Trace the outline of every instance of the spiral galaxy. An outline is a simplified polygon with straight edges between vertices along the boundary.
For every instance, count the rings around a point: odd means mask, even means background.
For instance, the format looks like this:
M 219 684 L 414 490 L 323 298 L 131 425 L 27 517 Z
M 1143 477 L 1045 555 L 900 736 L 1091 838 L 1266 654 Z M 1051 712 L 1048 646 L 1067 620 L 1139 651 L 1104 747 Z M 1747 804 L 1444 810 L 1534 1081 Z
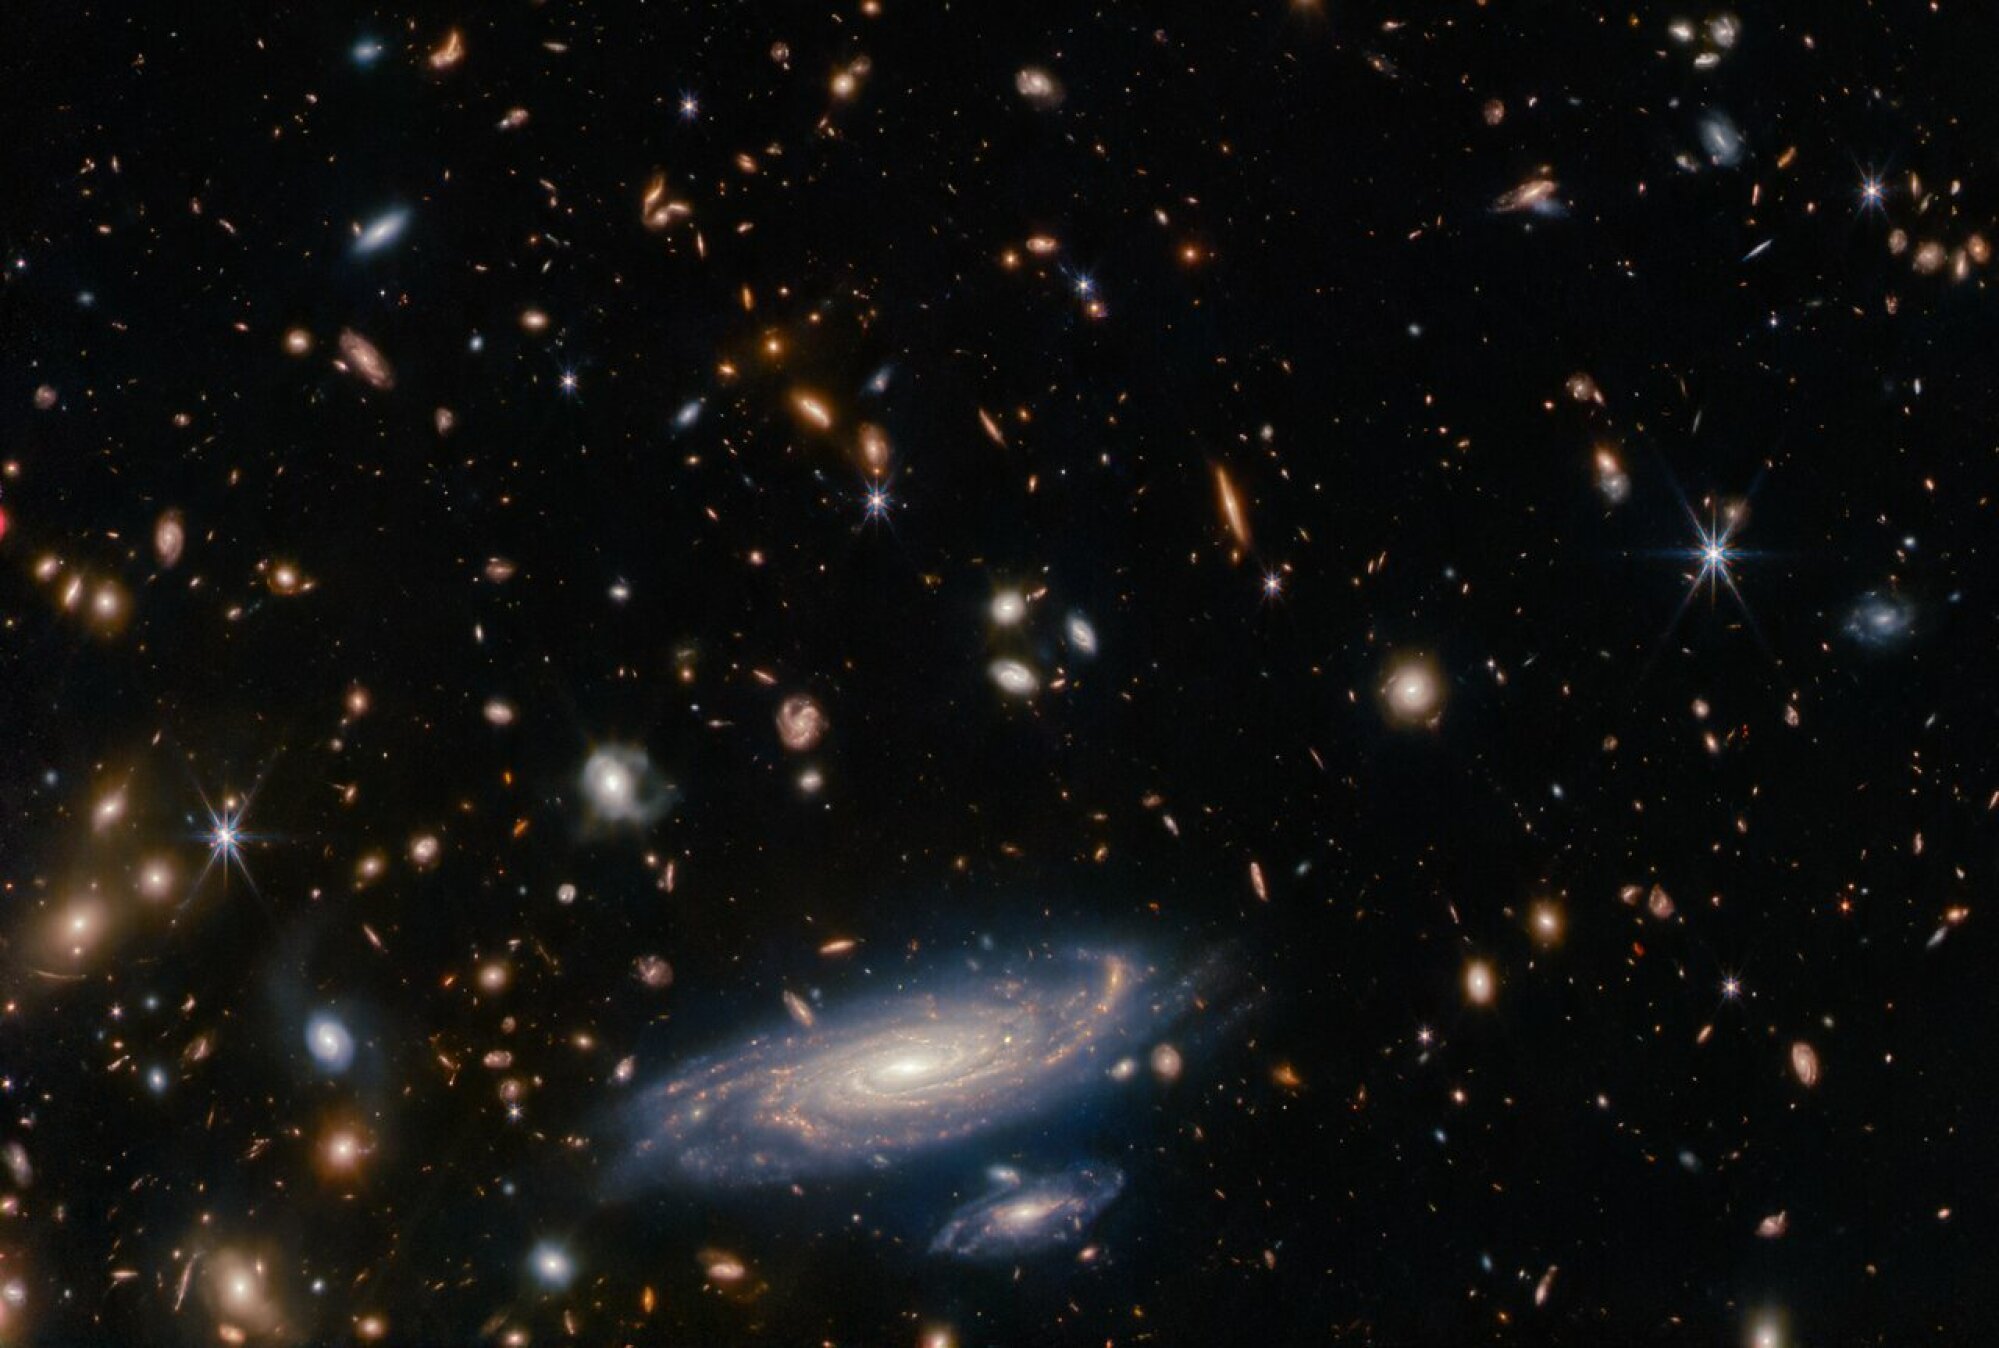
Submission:
M 995 1190 L 958 1208 L 939 1230 L 930 1247 L 932 1253 L 970 1260 L 1020 1258 L 1076 1242 L 1090 1225 L 1122 1192 L 1125 1176 L 1114 1167 L 1079 1163 L 1042 1176 L 1026 1177 L 1007 1169 L 996 1176 Z
M 1916 634 L 1919 614 L 1916 604 L 1906 596 L 1892 591 L 1870 590 L 1861 595 L 1850 608 L 1843 624 L 1844 634 L 1858 646 L 1877 652 L 1890 652 L 1901 648 Z
M 1185 986 L 1155 987 L 1148 971 L 1117 954 L 1080 954 L 1044 962 L 1024 975 L 981 978 L 940 992 L 909 993 L 824 1019 L 812 1030 L 755 1037 L 645 1090 L 627 1110 L 633 1145 L 620 1184 L 674 1176 L 708 1185 L 755 1185 L 822 1176 L 947 1145 L 1034 1118 L 1110 1079 L 1115 1060 L 1186 1006 Z

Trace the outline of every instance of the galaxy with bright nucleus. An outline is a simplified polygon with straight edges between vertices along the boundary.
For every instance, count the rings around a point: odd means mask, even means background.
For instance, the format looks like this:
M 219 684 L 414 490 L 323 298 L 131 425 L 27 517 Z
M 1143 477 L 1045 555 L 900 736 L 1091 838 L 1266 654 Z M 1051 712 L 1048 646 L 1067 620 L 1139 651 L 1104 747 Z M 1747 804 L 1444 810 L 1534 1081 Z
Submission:
M 964 1348 L 1159 1346 L 1887 1348 L 1999 1344 L 1990 906 L 1999 877 L 1999 122 L 1988 17 L 1972 4 L 1117 3 L 501 0 L 433 6 L 18 0 L 0 67 L 0 955 L 0 1345 Z

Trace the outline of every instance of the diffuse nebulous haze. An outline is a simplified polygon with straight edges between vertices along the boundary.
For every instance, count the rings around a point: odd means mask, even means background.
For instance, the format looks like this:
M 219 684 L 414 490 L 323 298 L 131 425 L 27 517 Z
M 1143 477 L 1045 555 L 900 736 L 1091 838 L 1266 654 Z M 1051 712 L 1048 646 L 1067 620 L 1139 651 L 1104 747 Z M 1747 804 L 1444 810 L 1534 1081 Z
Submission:
M 448 8 L 32 3 L 9 25 L 0 298 L 0 1344 L 1729 1344 L 1760 1348 L 1990 1341 L 1998 1333 L 1986 1057 L 1999 731 L 1991 685 L 1999 111 L 1972 6 L 1212 5 L 494 3 Z

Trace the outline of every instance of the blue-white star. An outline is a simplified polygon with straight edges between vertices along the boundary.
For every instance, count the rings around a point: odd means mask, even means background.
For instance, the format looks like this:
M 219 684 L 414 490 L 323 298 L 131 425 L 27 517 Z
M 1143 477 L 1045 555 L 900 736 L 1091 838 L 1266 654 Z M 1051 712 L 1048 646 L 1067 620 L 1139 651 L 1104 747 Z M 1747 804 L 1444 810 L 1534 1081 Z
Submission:
M 1733 576 L 1733 567 L 1740 553 L 1731 543 L 1734 523 L 1732 518 L 1726 526 L 1716 526 L 1712 521 L 1705 528 L 1695 521 L 1698 544 L 1694 554 L 1700 565 L 1694 584 L 1697 589 L 1703 583 L 1707 585 L 1712 599 L 1719 587 L 1724 585 L 1739 598 Z

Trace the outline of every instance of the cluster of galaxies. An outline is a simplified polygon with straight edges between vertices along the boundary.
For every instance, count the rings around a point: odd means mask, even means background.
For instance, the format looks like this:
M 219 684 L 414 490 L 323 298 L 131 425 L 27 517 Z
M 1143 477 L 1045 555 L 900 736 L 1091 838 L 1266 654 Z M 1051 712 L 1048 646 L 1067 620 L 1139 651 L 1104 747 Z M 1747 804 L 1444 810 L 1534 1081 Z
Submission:
M 15 17 L 0 254 L 0 1345 L 1081 1344 L 1691 1344 L 1781 1348 L 1999 1342 L 1987 896 L 1999 874 L 1994 512 L 1999 510 L 1999 113 L 1974 5 L 1354 7 L 1334 0 L 1089 7 L 839 0 L 815 6 L 508 0 L 451 8 L 31 3 Z

